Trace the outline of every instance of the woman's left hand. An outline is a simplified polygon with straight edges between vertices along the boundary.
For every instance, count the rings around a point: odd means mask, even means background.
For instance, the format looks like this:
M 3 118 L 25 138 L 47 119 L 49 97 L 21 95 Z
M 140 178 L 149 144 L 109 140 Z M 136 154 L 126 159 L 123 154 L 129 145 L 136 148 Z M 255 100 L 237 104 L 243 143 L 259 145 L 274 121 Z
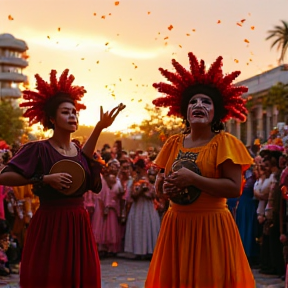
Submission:
M 112 125 L 112 124 L 117 116 L 117 115 L 127 106 L 122 103 L 121 102 L 118 106 L 113 108 L 110 112 L 108 111 L 107 110 L 104 114 L 103 112 L 103 108 L 104 107 L 100 106 L 100 120 L 98 123 L 102 129 L 106 128 Z
M 193 185 L 193 176 L 197 174 L 196 173 L 184 167 L 183 167 L 178 170 L 179 171 L 174 172 L 164 179 L 166 181 L 181 189 L 182 189 L 191 185 Z

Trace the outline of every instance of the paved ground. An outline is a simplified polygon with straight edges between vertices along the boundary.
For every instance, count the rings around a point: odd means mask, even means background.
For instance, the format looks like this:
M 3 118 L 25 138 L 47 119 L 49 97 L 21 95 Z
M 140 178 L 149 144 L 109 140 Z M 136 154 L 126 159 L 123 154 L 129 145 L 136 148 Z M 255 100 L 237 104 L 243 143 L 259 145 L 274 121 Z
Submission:
M 130 260 L 118 258 L 109 258 L 101 260 L 102 276 L 102 288 L 143 288 L 147 273 L 148 268 L 150 262 L 146 260 Z M 274 276 L 268 276 L 259 274 L 257 270 L 253 270 L 254 276 L 257 284 L 257 288 L 284 288 L 284 282 L 280 279 Z M 18 275 L 13 275 L 9 277 L 0 277 L 0 288 L 19 288 L 19 279 Z

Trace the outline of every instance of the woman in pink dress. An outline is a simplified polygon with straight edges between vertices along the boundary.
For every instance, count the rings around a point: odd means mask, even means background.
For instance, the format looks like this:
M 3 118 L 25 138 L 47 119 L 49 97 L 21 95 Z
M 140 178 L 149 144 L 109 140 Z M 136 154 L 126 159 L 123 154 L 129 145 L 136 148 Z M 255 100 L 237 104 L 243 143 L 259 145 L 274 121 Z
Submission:
M 117 175 L 120 167 L 119 160 L 113 159 L 108 161 L 107 166 L 107 170 L 103 172 L 102 179 L 102 188 L 98 196 L 98 211 L 94 215 L 92 222 L 92 225 L 95 238 L 98 245 L 98 251 L 104 254 L 109 253 L 115 254 L 120 251 L 121 247 L 121 232 L 119 220 L 120 218 L 120 200 L 123 194 L 123 189 L 120 181 Z

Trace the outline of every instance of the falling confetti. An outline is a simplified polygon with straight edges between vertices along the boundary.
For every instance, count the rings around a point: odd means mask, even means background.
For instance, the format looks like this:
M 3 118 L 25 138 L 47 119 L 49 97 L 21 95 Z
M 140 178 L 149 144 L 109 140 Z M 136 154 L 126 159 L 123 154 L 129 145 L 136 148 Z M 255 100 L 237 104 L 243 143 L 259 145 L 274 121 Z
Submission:
M 132 98 L 131 101 L 132 103 L 134 100 L 134 98 Z
M 142 99 L 139 99 L 138 101 L 139 103 L 142 102 Z
M 50 39 L 50 36 L 47 36 L 48 39 Z
M 166 40 L 170 38 L 168 36 L 163 39 Z
M 94 13 L 92 14 L 95 16 L 98 14 Z
M 190 36 L 190 34 L 188 33 L 186 33 L 186 36 Z
M 239 60 L 235 59 L 234 60 L 235 63 L 239 63 Z
M 118 263 L 116 262 L 112 262 L 112 267 L 117 267 L 118 265 Z
M 109 45 L 109 42 L 107 42 L 106 41 L 105 46 Z
M 192 32 L 196 32 L 196 29 L 192 29 Z
M 95 64 L 99 64 L 99 60 L 95 62 L 97 63 Z
M 249 40 L 245 39 L 244 38 L 244 42 L 249 43 L 250 43 Z
M 250 62 L 252 62 L 252 59 L 249 59 Z
M 136 65 L 133 67 L 136 69 L 139 67 Z
M 81 58 L 81 60 L 85 60 L 85 58 Z
M 221 20 L 219 20 L 218 19 L 217 24 L 220 24 L 221 22 Z
M 8 17 L 8 20 L 12 20 L 11 21 L 15 19 L 10 15 Z
M 243 19 L 239 22 L 243 23 L 247 20 L 245 19 Z
M 60 32 L 61 28 L 59 26 L 58 31 L 59 32 Z
M 173 25 L 171 25 L 168 27 L 168 31 L 169 29 L 170 31 L 173 29 Z
M 236 24 L 241 27 L 242 27 L 242 24 L 238 22 Z
M 182 48 L 182 45 L 179 45 L 180 48 Z
M 254 30 L 256 28 L 253 26 L 251 26 L 251 30 Z
M 107 15 L 111 16 L 113 14 L 110 13 Z
M 115 1 L 114 5 L 115 3 L 115 6 L 118 6 L 120 2 L 119 1 Z
M 104 15 L 100 17 L 102 18 L 100 19 L 105 19 L 105 15 Z
M 152 13 L 149 11 L 146 13 L 149 15 Z

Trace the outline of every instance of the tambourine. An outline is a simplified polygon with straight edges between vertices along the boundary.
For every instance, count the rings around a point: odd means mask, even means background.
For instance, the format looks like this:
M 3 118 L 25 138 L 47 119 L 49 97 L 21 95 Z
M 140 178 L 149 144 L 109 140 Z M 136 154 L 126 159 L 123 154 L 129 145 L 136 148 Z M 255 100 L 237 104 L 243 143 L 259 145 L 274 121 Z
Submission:
M 49 173 L 49 174 L 62 173 L 67 173 L 71 175 L 72 177 L 72 182 L 70 186 L 70 188 L 66 188 L 58 191 L 66 195 L 70 195 L 76 192 L 82 185 L 85 179 L 85 172 L 82 166 L 76 162 L 71 160 L 65 159 L 66 160 L 61 160 L 55 163 L 52 167 Z
M 194 202 L 200 196 L 201 192 L 201 190 L 196 187 L 191 185 L 185 188 L 181 191 L 180 191 L 178 195 L 171 198 L 170 198 L 174 203 L 182 205 L 188 205 Z M 201 172 L 199 168 L 196 163 L 190 160 L 187 160 L 181 159 L 175 161 L 172 166 L 172 172 L 175 172 L 184 167 L 198 174 L 199 175 L 201 175 Z

